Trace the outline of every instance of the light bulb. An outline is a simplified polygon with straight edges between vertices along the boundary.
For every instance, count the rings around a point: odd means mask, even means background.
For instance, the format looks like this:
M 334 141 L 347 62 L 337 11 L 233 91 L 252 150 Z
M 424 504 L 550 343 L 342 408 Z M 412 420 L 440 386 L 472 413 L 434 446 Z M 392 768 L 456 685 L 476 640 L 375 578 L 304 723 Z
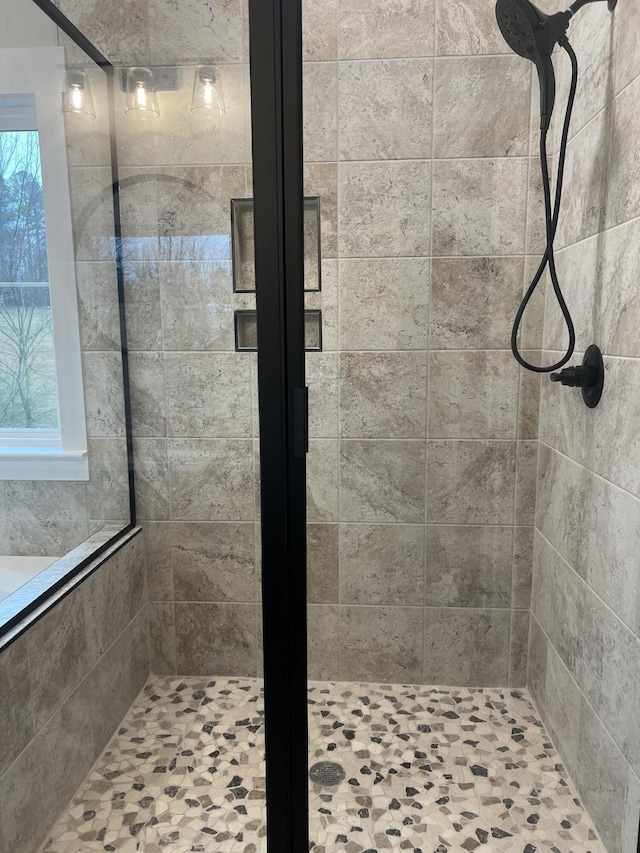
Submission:
M 142 67 L 134 67 L 127 70 L 126 87 L 127 104 L 125 112 L 129 116 L 143 119 L 159 117 L 159 112 L 152 70 Z
M 84 100 L 82 90 L 79 86 L 75 85 L 71 89 L 71 104 L 75 111 L 80 111 L 82 108 Z
M 213 96 L 214 92 L 211 80 L 205 80 L 203 88 L 203 98 L 205 105 L 209 108 L 211 108 L 213 104 Z
M 208 65 L 206 66 L 198 66 L 195 71 L 192 104 L 192 112 L 212 116 L 220 116 L 226 113 L 220 73 L 218 66 Z
M 137 105 L 139 109 L 147 109 L 147 95 L 145 86 L 143 81 L 138 81 L 136 91 L 136 97 Z
M 66 90 L 63 96 L 63 102 L 62 111 L 64 115 L 70 118 L 87 119 L 95 119 L 96 115 L 93 102 L 89 81 L 87 75 L 84 71 L 74 69 L 70 69 L 66 75 Z

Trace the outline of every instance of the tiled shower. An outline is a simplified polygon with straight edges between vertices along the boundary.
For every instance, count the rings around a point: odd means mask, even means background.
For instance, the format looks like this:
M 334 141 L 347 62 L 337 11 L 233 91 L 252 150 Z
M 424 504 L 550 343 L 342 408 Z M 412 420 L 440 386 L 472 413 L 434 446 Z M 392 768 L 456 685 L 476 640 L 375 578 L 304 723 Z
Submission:
M 336 788 L 311 787 L 311 833 L 317 852 L 381 850 L 559 850 L 563 853 L 635 853 L 640 812 L 640 465 L 636 423 L 640 393 L 637 280 L 640 177 L 636 159 L 640 16 L 629 0 L 620 0 L 614 16 L 598 2 L 582 12 L 569 31 L 582 71 L 571 131 L 557 262 L 577 327 L 576 361 L 595 339 L 606 356 L 606 397 L 594 412 L 578 396 L 518 367 L 508 346 L 515 312 L 545 247 L 537 142 L 539 118 L 536 69 L 507 49 L 488 0 L 304 0 L 304 196 L 320 198 L 321 291 L 305 293 L 305 307 L 322 311 L 322 351 L 306 353 L 311 435 L 307 460 L 308 620 L 311 735 L 309 763 L 334 757 L 345 765 L 346 779 Z M 264 754 L 260 739 L 262 655 L 259 415 L 256 354 L 236 351 L 235 312 L 255 309 L 255 295 L 233 292 L 230 200 L 252 197 L 248 12 L 244 0 L 58 0 L 59 7 L 119 69 L 148 65 L 159 81 L 169 68 L 178 88 L 158 88 L 159 118 L 138 122 L 124 115 L 122 91 L 116 109 L 137 514 L 142 533 L 114 568 L 39 632 L 56 656 L 37 670 L 34 637 L 0 663 L 0 674 L 31 721 L 17 736 L 14 711 L 0 774 L 0 850 L 14 853 L 102 851 L 264 850 Z M 44 815 L 25 832 L 29 788 L 49 737 L 77 725 L 89 690 L 96 695 L 76 750 L 59 735 L 68 784 L 54 795 L 43 781 Z M 550 363 L 564 346 L 563 328 L 549 288 L 527 310 L 519 346 L 534 363 Z M 79 304 L 90 364 L 104 373 L 117 368 L 102 333 L 114 318 L 97 282 L 102 260 L 84 259 L 93 288 Z M 193 117 L 189 90 L 196 65 L 216 62 L 223 83 L 226 114 L 212 122 Z M 105 518 L 116 519 L 125 479 L 105 462 L 101 495 Z M 123 443 L 114 409 L 99 398 L 94 443 Z M 84 165 L 89 188 L 106 184 L 98 163 Z M 558 100 L 565 99 L 568 66 L 558 57 Z M 96 642 L 91 615 L 100 606 L 107 627 Z M 409 794 L 427 764 L 434 784 Z M 30 668 L 30 690 L 18 689 L 15 671 Z M 108 594 L 128 583 L 130 606 Z M 71 672 L 61 661 L 75 657 L 77 644 L 86 649 Z M 221 744 L 218 778 L 207 756 Z M 559 119 L 555 120 L 551 161 L 557 163 Z

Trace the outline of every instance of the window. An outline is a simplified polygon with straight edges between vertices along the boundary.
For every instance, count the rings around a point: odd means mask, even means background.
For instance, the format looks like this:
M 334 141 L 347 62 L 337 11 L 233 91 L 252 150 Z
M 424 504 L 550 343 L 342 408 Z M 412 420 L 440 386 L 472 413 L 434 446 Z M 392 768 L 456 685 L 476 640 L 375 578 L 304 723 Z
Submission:
M 42 48 L 35 50 L 0 50 L 0 479 L 88 480 L 88 467 L 78 317 L 65 135 L 61 106 L 65 69 L 63 48 Z

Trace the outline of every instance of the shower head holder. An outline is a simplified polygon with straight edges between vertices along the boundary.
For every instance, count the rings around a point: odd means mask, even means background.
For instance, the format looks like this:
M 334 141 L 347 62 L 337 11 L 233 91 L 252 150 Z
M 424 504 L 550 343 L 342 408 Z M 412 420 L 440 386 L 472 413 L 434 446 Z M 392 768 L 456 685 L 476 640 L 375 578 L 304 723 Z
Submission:
M 589 408 L 595 408 L 598 404 L 602 395 L 604 380 L 604 364 L 602 354 L 597 345 L 590 345 L 586 351 L 583 360 L 582 365 L 565 368 L 558 373 L 553 373 L 549 376 L 552 382 L 558 382 L 564 386 L 581 388 L 584 401 Z

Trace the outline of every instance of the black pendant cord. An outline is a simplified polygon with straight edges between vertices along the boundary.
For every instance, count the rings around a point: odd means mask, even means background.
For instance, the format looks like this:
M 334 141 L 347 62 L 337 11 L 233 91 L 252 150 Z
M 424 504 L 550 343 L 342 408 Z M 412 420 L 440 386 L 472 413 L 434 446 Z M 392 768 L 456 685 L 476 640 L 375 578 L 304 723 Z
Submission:
M 542 127 L 540 135 L 540 153 L 545 209 L 547 243 L 545 253 L 534 277 L 520 305 L 514 321 L 511 338 L 511 348 L 514 356 L 521 366 L 533 372 L 542 373 L 551 372 L 559 369 L 571 359 L 575 348 L 575 331 L 571 315 L 564 299 L 556 271 L 554 251 L 554 241 L 558 224 L 570 121 L 576 93 L 578 72 L 577 58 L 567 39 L 563 37 L 559 42 L 571 58 L 572 76 L 561 140 L 553 215 L 551 209 L 551 196 L 547 152 L 547 137 L 548 127 Z M 569 335 L 569 344 L 565 355 L 555 364 L 548 366 L 537 366 L 526 361 L 519 351 L 517 339 L 524 312 L 540 281 L 547 265 L 555 294 L 566 324 Z

